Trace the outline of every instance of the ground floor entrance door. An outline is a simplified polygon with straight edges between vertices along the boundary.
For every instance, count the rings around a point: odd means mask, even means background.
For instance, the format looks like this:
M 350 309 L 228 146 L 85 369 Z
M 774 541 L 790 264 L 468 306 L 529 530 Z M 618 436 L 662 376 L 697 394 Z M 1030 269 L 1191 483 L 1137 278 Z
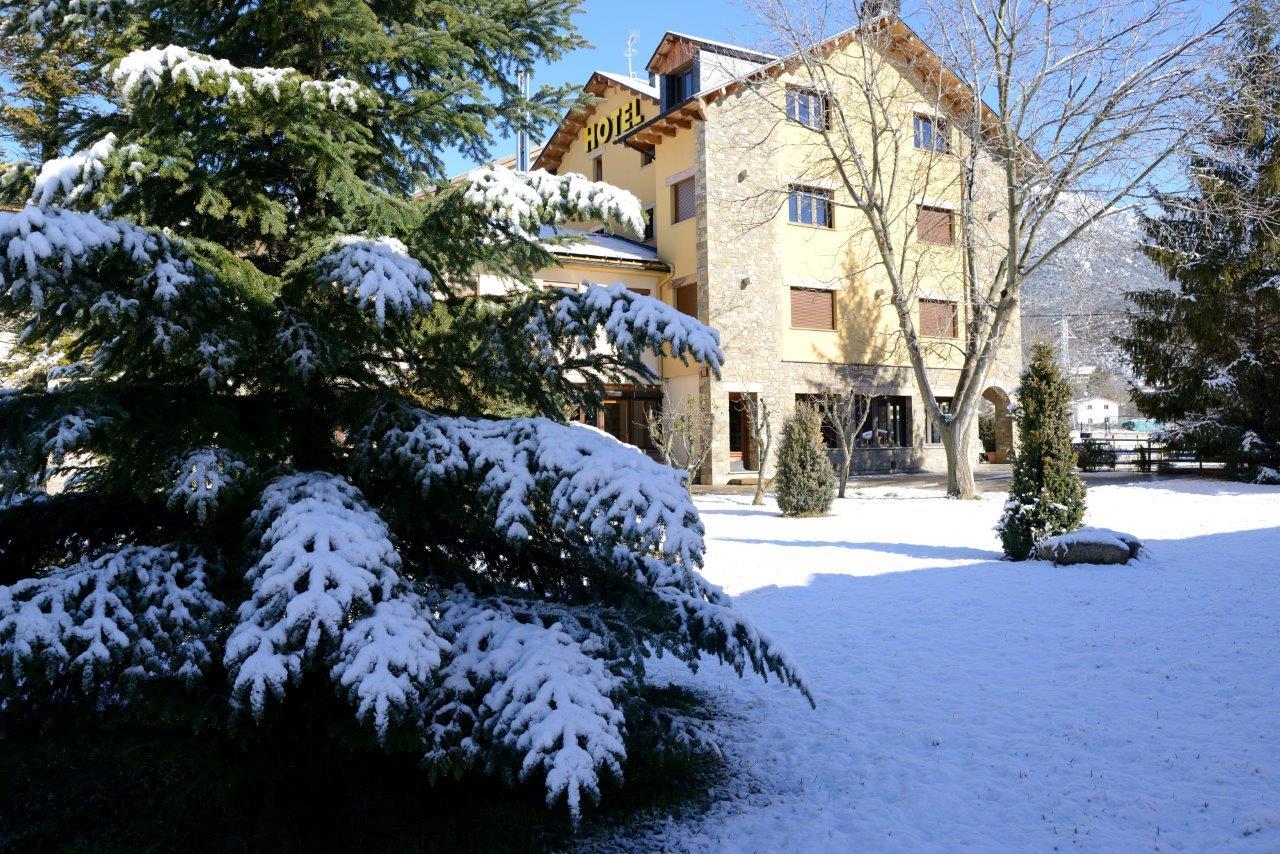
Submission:
M 753 470 L 748 412 L 743 393 L 734 392 L 729 394 L 729 466 L 731 471 Z

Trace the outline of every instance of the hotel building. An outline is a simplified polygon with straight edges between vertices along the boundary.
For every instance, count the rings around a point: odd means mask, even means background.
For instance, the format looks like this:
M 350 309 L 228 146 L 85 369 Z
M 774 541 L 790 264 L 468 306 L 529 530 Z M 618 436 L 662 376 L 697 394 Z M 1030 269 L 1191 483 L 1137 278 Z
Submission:
M 535 156 L 533 167 L 606 181 L 636 194 L 647 210 L 647 232 L 633 240 L 597 232 L 576 245 L 556 251 L 562 266 L 543 270 L 536 277 L 545 285 L 572 289 L 582 282 L 620 283 L 663 300 L 719 330 L 727 359 L 721 378 L 670 357 L 655 361 L 662 385 L 614 387 L 600 410 L 585 417 L 626 442 L 648 447 L 647 414 L 662 406 L 705 406 L 714 422 L 714 443 L 700 482 L 723 483 L 750 476 L 757 466 L 743 399 L 763 396 L 778 437 L 784 420 L 806 396 L 835 391 L 865 394 L 872 410 L 857 449 L 854 472 L 921 470 L 945 471 L 945 457 L 921 400 L 875 248 L 857 240 L 860 212 L 849 204 L 838 184 L 812 178 L 812 137 L 805 125 L 826 118 L 825 94 L 789 81 L 802 79 L 784 59 L 736 46 L 668 31 L 647 62 L 648 80 L 597 71 L 583 86 L 596 103 L 567 115 Z M 941 274 L 914 294 L 913 319 L 927 346 L 928 377 L 940 399 L 957 385 L 967 310 L 960 274 L 966 262 L 957 240 L 958 217 L 945 189 L 920 195 L 918 220 L 903 239 L 916 242 Z M 938 61 L 899 20 L 888 24 L 901 29 L 889 66 L 912 97 L 902 100 L 906 127 L 915 129 L 914 145 L 936 153 L 949 121 L 943 99 L 930 98 L 923 71 Z M 994 407 L 998 444 L 991 461 L 1006 460 L 1013 440 L 1007 404 L 1021 366 L 1020 328 L 1014 321 L 983 395 Z M 830 51 L 859 49 L 836 39 Z M 975 425 L 971 455 L 980 453 Z

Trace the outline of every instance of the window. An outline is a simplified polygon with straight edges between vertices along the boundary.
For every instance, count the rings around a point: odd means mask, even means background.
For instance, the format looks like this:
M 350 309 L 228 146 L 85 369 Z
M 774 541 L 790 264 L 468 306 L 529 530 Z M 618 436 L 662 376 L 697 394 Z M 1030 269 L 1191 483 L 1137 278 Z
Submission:
M 795 398 L 797 406 L 808 405 L 818 412 L 820 417 L 822 438 L 826 448 L 839 448 L 839 428 L 836 422 L 832 420 L 830 412 L 824 410 L 820 405 L 823 395 L 807 393 L 796 393 Z
M 694 217 L 696 210 L 696 199 L 694 177 L 689 177 L 672 184 L 673 223 L 678 223 Z
M 643 242 L 652 242 L 655 238 L 655 230 L 654 209 L 652 206 L 645 209 L 644 214 L 644 225 Z
M 938 245 L 954 245 L 954 212 L 947 209 L 921 205 L 919 209 L 917 225 L 917 237 L 920 242 Z
M 937 426 L 932 419 L 929 419 L 929 442 L 932 444 L 939 444 L 942 442 L 940 433 Z M 937 401 L 943 413 L 948 414 L 951 412 L 952 398 L 948 397 L 938 397 Z
M 694 64 L 690 63 L 678 70 L 664 76 L 663 101 L 663 110 L 668 109 L 685 101 L 692 97 L 694 93 L 694 85 L 695 69 Z
M 911 398 L 903 396 L 879 396 L 872 399 L 870 414 L 861 434 L 857 437 L 856 444 L 860 447 L 873 447 L 886 448 L 911 446 Z
M 791 328 L 823 330 L 835 330 L 835 292 L 828 290 L 802 288 L 790 288 Z
M 604 172 L 603 155 L 596 157 L 593 161 L 593 176 L 595 181 L 599 182 L 604 180 Z
M 949 133 L 947 125 L 942 119 L 916 113 L 914 117 L 914 145 L 915 149 L 939 153 L 946 153 L 949 149 Z
M 647 166 L 653 163 L 656 157 L 656 148 L 652 145 L 648 145 L 640 148 L 641 167 Z
M 826 228 L 833 228 L 833 191 L 826 189 L 798 186 L 792 186 L 789 191 L 788 204 L 788 218 L 791 223 L 802 224 Z
M 927 299 L 919 299 L 920 334 L 927 337 L 956 338 L 958 333 L 957 303 L 950 301 Z
M 696 319 L 698 315 L 698 296 L 696 283 L 675 288 L 675 307 L 681 312 Z
M 642 449 L 651 449 L 653 444 L 648 425 L 650 416 L 661 412 L 661 401 L 658 393 L 647 389 L 625 390 L 605 392 L 598 409 L 579 409 L 579 420 L 595 426 L 622 441 Z
M 826 97 L 815 90 L 789 86 L 786 91 L 786 112 L 789 120 L 813 129 L 824 130 L 829 128 L 828 101 Z
M 632 287 L 627 287 L 627 290 L 638 295 L 645 296 L 649 296 L 651 292 L 648 288 Z

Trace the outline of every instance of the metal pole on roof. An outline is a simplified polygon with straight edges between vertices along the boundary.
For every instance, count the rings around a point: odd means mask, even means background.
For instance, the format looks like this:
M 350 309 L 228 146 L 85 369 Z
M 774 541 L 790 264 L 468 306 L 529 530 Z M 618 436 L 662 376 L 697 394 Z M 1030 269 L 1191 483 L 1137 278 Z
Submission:
M 517 135 L 516 167 L 520 171 L 528 171 L 530 164 L 529 135 L 527 130 L 522 128 Z M 527 101 L 531 94 L 531 70 L 523 69 L 517 73 L 517 84 L 523 98 Z

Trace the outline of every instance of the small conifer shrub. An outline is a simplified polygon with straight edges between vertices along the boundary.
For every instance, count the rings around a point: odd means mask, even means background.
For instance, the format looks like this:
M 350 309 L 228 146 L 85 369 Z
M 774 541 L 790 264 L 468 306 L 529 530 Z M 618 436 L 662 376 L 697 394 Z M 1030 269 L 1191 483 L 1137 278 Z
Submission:
M 776 485 L 778 506 L 784 516 L 819 516 L 829 512 L 834 496 L 835 474 L 822 440 L 820 416 L 811 406 L 802 405 L 784 425 L 779 455 Z
M 1013 560 L 1024 560 L 1034 556 L 1035 543 L 1043 538 L 1069 532 L 1081 526 L 1085 509 L 1085 487 L 1075 470 L 1075 459 L 1071 444 L 1068 409 L 1071 390 L 1059 371 L 1050 346 L 1037 343 L 1029 366 L 1023 374 L 1016 409 L 1019 446 L 1014 456 L 1012 482 L 1009 498 L 997 527 L 1005 554 Z

